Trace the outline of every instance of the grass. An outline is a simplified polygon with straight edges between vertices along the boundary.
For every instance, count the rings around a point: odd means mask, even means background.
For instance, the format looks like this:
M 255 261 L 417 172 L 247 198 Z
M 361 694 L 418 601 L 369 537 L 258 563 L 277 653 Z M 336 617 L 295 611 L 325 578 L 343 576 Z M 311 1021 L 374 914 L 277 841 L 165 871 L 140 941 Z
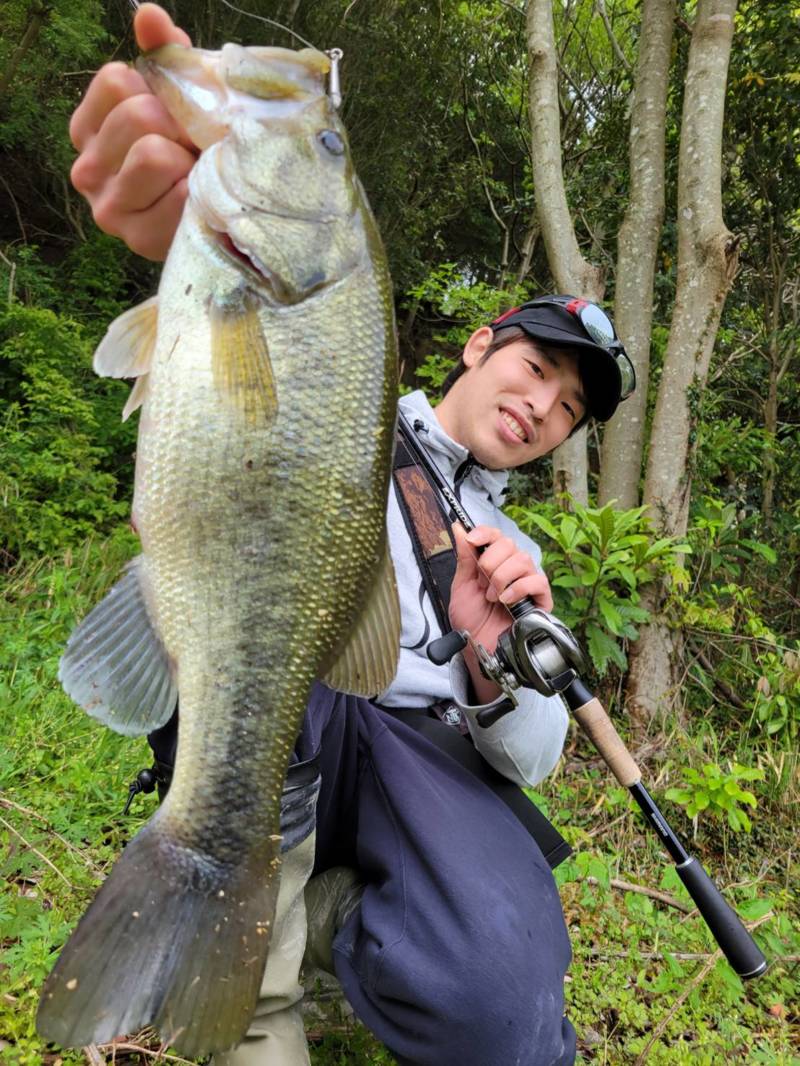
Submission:
M 653 835 L 646 832 L 625 791 L 615 787 L 575 735 L 565 768 L 536 795 L 576 849 L 576 855 L 559 868 L 557 877 L 575 954 L 567 985 L 569 1012 L 579 1034 L 579 1063 L 714 1066 L 723 1062 L 785 1066 L 800 1064 L 800 1012 L 796 960 L 800 952 L 800 915 L 792 887 L 797 883 L 796 833 L 790 808 L 762 798 L 751 835 L 733 835 L 703 822 L 693 848 L 746 921 L 759 922 L 755 936 L 772 963 L 767 976 L 745 986 L 715 951 L 716 947 Z M 150 760 L 145 742 L 116 736 L 90 720 L 62 694 L 56 678 L 58 658 L 74 621 L 97 601 L 136 547 L 125 532 L 58 561 L 44 560 L 5 576 L 0 619 L 4 636 L 0 659 L 0 826 L 2 889 L 0 896 L 0 1062 L 5 1066 L 60 1066 L 111 1061 L 111 1053 L 62 1052 L 42 1045 L 33 1025 L 39 990 L 65 939 L 124 844 L 154 809 L 154 797 L 137 797 L 130 817 L 121 817 L 129 782 Z M 358 1024 L 341 1019 L 311 1026 L 313 1066 L 388 1064 L 394 1059 Z M 141 1050 L 116 1050 L 116 1064 L 154 1063 L 158 1044 L 147 1032 L 131 1039 Z M 663 805 L 676 831 L 685 837 L 690 829 L 680 809 Z M 655 793 L 661 794 L 671 782 L 671 762 L 661 763 Z M 629 890 L 624 883 L 664 892 L 674 904 Z

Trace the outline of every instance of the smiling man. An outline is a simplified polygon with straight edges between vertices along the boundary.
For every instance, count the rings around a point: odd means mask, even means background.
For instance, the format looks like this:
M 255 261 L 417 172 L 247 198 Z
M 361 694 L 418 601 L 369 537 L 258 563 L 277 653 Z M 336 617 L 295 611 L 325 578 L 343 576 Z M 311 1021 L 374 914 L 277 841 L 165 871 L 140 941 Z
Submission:
M 634 387 L 633 371 L 608 317 L 595 305 L 569 296 L 549 296 L 516 307 L 472 334 L 436 408 L 418 390 L 399 402 L 418 444 L 444 472 L 477 527 L 467 534 L 441 511 L 421 472 L 399 446 L 386 522 L 403 618 L 398 672 L 387 690 L 371 700 L 345 695 L 318 683 L 313 690 L 284 793 L 281 889 L 261 999 L 247 1039 L 235 1051 L 215 1056 L 215 1066 L 302 1066 L 309 1062 L 298 1004 L 302 991 L 298 976 L 309 922 L 309 961 L 334 971 L 357 1014 L 405 1066 L 565 1066 L 575 1060 L 575 1032 L 564 1014 L 563 982 L 571 951 L 552 870 L 569 849 L 520 790 L 544 780 L 560 758 L 568 722 L 562 701 L 522 689 L 519 707 L 484 729 L 477 714 L 501 701 L 498 689 L 482 675 L 469 648 L 444 667 L 426 658 L 427 645 L 451 627 L 467 630 L 491 652 L 511 620 L 506 607 L 529 595 L 540 608 L 553 609 L 539 548 L 500 510 L 509 470 L 549 453 L 590 417 L 605 421 Z M 102 228 L 154 260 L 166 256 L 187 194 L 187 177 L 197 157 L 191 142 L 131 68 L 113 62 L 99 70 L 71 121 L 70 132 L 78 154 L 71 176 Z M 135 17 L 136 40 L 144 50 L 189 39 L 156 5 L 142 4 Z M 178 730 L 178 715 L 150 738 L 165 792 Z

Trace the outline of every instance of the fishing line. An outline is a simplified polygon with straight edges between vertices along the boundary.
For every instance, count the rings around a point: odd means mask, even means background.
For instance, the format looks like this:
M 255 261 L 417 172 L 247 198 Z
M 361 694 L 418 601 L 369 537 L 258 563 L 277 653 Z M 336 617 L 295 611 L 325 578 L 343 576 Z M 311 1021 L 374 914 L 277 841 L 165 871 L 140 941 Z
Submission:
M 238 13 L 247 17 L 251 17 L 276 27 L 292 35 L 305 45 L 317 51 L 323 51 L 308 41 L 295 31 L 275 20 L 246 11 L 237 7 L 228 0 L 220 0 L 224 5 Z
M 288 33 L 307 46 L 317 51 L 322 51 L 295 31 L 275 20 L 246 11 L 237 7 L 228 0 L 220 0 L 224 5 L 242 15 L 256 19 L 276 27 Z M 139 9 L 141 0 L 129 0 L 131 7 L 136 11 Z

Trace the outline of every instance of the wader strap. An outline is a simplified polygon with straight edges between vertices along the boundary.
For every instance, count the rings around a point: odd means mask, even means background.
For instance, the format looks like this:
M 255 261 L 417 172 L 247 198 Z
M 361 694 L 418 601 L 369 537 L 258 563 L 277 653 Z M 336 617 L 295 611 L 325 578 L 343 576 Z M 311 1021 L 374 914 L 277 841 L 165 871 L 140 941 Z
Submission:
M 448 612 L 449 608 L 450 589 L 456 568 L 456 553 L 449 519 L 437 491 L 429 480 L 424 470 L 417 464 L 404 444 L 402 435 L 398 430 L 393 473 L 399 506 L 411 540 L 416 560 L 442 632 L 448 632 L 450 628 Z
M 381 710 L 417 731 L 488 787 L 514 814 L 537 844 L 549 866 L 553 869 L 572 854 L 572 849 L 557 830 L 520 788 L 497 771 L 481 756 L 472 743 L 455 728 L 432 714 L 428 709 L 415 708 L 407 709 L 390 708 L 381 705 Z

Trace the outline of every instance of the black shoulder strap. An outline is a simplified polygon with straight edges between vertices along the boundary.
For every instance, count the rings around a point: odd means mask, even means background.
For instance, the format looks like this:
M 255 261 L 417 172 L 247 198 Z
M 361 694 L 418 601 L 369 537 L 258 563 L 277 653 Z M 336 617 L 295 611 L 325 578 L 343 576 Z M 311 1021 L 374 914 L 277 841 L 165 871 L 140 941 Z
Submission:
M 437 491 L 424 468 L 415 460 L 404 442 L 402 431 L 398 428 L 393 473 L 399 506 L 409 535 L 426 590 L 430 598 L 442 632 L 447 632 L 450 628 L 448 613 L 449 609 L 450 590 L 456 567 L 456 555 L 450 521 Z

